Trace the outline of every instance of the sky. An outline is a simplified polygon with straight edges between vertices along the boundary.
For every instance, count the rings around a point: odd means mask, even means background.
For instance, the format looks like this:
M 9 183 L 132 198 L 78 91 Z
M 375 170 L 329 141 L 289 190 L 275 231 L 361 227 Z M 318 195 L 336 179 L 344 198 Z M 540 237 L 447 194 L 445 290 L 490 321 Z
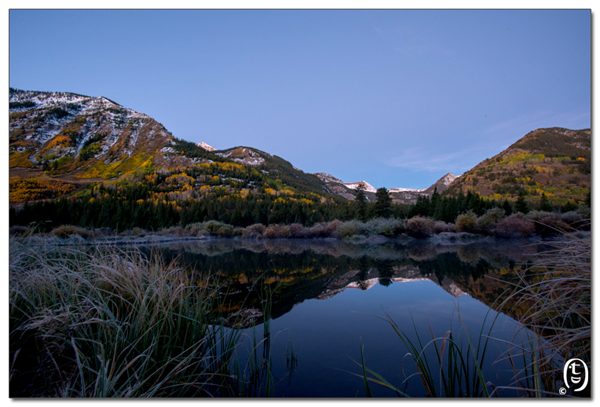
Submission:
M 179 138 L 198 143 L 203 141 L 219 149 L 247 145 L 282 157 L 307 173 L 326 172 L 347 182 L 365 180 L 377 188 L 426 188 L 448 172 L 458 175 L 508 147 L 529 132 L 542 127 L 591 128 L 591 11 L 584 10 L 14 10 L 9 11 L 9 81 L 12 88 L 42 91 L 62 91 L 106 97 L 126 107 L 151 116 Z

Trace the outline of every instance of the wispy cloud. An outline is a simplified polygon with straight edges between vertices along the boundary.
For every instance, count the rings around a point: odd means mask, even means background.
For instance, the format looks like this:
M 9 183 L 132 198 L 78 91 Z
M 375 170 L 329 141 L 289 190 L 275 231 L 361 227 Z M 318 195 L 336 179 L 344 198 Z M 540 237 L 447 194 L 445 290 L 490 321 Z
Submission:
M 386 163 L 390 166 L 411 169 L 417 171 L 439 172 L 440 171 L 456 173 L 461 173 L 469 169 L 478 162 L 476 158 L 474 163 L 473 156 L 478 157 L 486 148 L 482 146 L 475 147 L 446 153 L 438 153 L 419 147 L 406 149 L 402 154 L 391 159 Z
M 561 127 L 577 129 L 589 127 L 590 119 L 590 111 L 575 111 L 556 114 L 558 113 L 547 111 L 543 111 L 533 114 L 523 115 L 514 117 L 501 122 L 493 124 L 483 131 L 483 136 L 499 135 L 505 138 L 515 138 L 514 141 L 526 134 L 520 134 L 524 131 L 526 132 L 545 127 Z

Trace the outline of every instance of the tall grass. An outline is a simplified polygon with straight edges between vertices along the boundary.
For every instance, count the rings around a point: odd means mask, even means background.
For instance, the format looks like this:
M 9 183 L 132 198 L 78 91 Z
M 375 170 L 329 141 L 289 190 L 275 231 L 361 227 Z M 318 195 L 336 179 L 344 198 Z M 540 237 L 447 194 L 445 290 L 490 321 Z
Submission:
M 427 397 L 489 397 L 493 385 L 485 380 L 482 370 L 490 340 L 490 335 L 497 317 L 493 319 L 490 324 L 486 324 L 489 313 L 483 321 L 479 332 L 474 334 L 469 331 L 458 313 L 458 320 L 460 327 L 457 333 L 449 330 L 442 336 L 435 336 L 431 328 L 431 339 L 421 337 L 413 319 L 414 338 L 402 329 L 385 312 L 385 317 L 381 319 L 387 322 L 408 350 L 403 359 L 403 370 L 405 374 L 405 379 L 402 383 L 394 385 L 378 374 L 366 367 L 362 346 L 361 351 L 363 378 L 367 395 L 370 397 L 369 381 L 392 390 L 400 397 L 411 397 L 406 389 L 413 380 L 420 381 L 424 387 Z M 407 376 L 405 370 L 412 363 L 416 368 L 416 372 Z
M 176 262 L 166 264 L 157 256 L 146 257 L 138 250 L 123 250 L 113 247 L 88 250 L 73 248 L 56 251 L 40 247 L 33 247 L 10 240 L 10 397 L 155 397 L 238 396 L 250 395 L 254 387 L 248 367 L 240 364 L 237 350 L 243 338 L 239 329 L 225 327 L 217 311 L 221 300 L 207 280 L 197 281 L 192 275 L 177 267 Z
M 565 233 L 562 239 L 553 243 L 553 249 L 541 254 L 533 267 L 519 275 L 520 281 L 506 302 L 515 300 L 513 306 L 528 309 L 519 319 L 525 326 L 538 334 L 538 338 L 532 341 L 532 349 L 528 352 L 522 352 L 521 356 L 530 361 L 522 371 L 518 372 L 514 385 L 523 389 L 534 390 L 536 395 L 543 394 L 557 394 L 561 384 L 563 363 L 570 358 L 579 358 L 589 365 L 591 361 L 591 236 L 590 232 Z M 581 395 L 589 395 L 588 391 Z
M 466 328 L 459 314 L 462 329 L 458 332 L 459 338 L 450 330 L 442 337 L 436 337 L 432 334 L 428 341 L 422 340 L 415 326 L 416 340 L 409 337 L 386 313 L 384 320 L 390 325 L 409 351 L 403 360 L 413 360 L 418 372 L 408 376 L 400 385 L 393 385 L 366 366 L 361 344 L 362 368 L 367 395 L 371 394 L 369 382 L 376 383 L 394 391 L 400 396 L 407 396 L 404 389 L 409 380 L 415 377 L 420 378 L 428 397 L 492 397 L 502 395 L 504 391 L 511 391 L 526 397 L 558 396 L 562 381 L 563 362 L 571 358 L 578 358 L 589 364 L 591 360 L 591 237 L 589 232 L 566 233 L 561 240 L 554 243 L 554 250 L 543 253 L 535 264 L 520 276 L 520 281 L 497 307 L 500 311 L 511 312 L 505 306 L 510 303 L 512 308 L 524 308 L 528 310 L 520 319 L 523 328 L 516 333 L 512 344 L 492 336 L 493 323 L 487 332 L 483 332 L 484 321 L 480 332 L 473 336 Z M 509 348 L 496 362 L 507 361 L 512 368 L 513 378 L 512 382 L 492 384 L 485 379 L 482 369 L 489 341 L 502 341 Z M 589 396 L 589 389 L 577 396 Z

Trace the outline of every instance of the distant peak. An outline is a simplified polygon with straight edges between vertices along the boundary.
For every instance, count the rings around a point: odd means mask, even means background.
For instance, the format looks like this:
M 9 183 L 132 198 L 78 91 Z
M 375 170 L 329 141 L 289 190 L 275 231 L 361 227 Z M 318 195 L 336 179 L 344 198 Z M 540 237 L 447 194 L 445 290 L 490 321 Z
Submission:
M 351 189 L 357 189 L 359 185 L 363 185 L 365 187 L 365 191 L 374 193 L 377 192 L 377 189 L 365 181 L 363 179 L 363 181 L 348 183 L 344 183 L 345 186 Z
M 213 147 L 203 142 L 201 142 L 196 145 L 208 151 L 215 151 L 217 150 Z

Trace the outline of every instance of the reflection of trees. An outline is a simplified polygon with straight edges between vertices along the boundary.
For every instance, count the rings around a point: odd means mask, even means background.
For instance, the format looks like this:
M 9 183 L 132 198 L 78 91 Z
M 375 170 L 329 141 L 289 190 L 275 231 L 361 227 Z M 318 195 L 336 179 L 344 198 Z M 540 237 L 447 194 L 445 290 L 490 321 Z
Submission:
M 394 264 L 391 260 L 381 260 L 376 262 L 376 267 L 379 272 L 379 284 L 387 287 L 392 284 L 392 279 L 394 272 L 393 268 Z
M 474 282 L 489 272 L 492 268 L 486 260 L 480 258 L 476 261 L 465 262 L 455 253 L 445 253 L 437 256 L 432 259 L 414 263 L 416 264 L 424 275 L 435 275 L 437 279 L 441 282 L 445 277 L 455 281 L 463 281 L 471 276 Z
M 366 281 L 368 278 L 369 270 L 368 261 L 366 256 L 362 256 L 358 261 L 358 265 L 359 273 L 357 274 L 358 282 L 359 287 L 363 290 L 366 290 L 368 287 L 368 283 L 367 285 Z
M 494 301 L 506 286 L 494 280 L 481 278 L 488 273 L 493 273 L 495 278 L 505 279 L 510 276 L 514 267 L 525 259 L 518 251 L 504 244 L 497 252 L 495 245 L 479 243 L 466 245 L 435 245 L 419 242 L 403 245 L 396 242 L 379 245 L 356 245 L 345 242 L 310 239 L 299 241 L 224 240 L 196 242 L 188 247 L 184 245 L 165 245 L 147 249 L 148 254 L 159 250 L 167 262 L 175 259 L 181 268 L 197 276 L 198 284 L 209 277 L 211 284 L 219 286 L 222 294 L 226 298 L 222 312 L 232 313 L 261 308 L 260 290 L 270 286 L 273 290 L 273 318 L 277 317 L 289 311 L 295 305 L 305 300 L 319 297 L 327 298 L 341 292 L 350 284 L 364 290 L 372 286 L 369 277 L 378 277 L 380 285 L 389 286 L 395 278 L 419 278 L 423 276 L 430 276 L 441 285 L 453 282 L 461 289 L 488 304 Z M 527 248 L 535 253 L 536 248 Z M 374 276 L 369 272 L 377 270 Z M 508 258 L 504 253 L 512 253 Z M 493 259 L 493 265 L 487 259 Z

